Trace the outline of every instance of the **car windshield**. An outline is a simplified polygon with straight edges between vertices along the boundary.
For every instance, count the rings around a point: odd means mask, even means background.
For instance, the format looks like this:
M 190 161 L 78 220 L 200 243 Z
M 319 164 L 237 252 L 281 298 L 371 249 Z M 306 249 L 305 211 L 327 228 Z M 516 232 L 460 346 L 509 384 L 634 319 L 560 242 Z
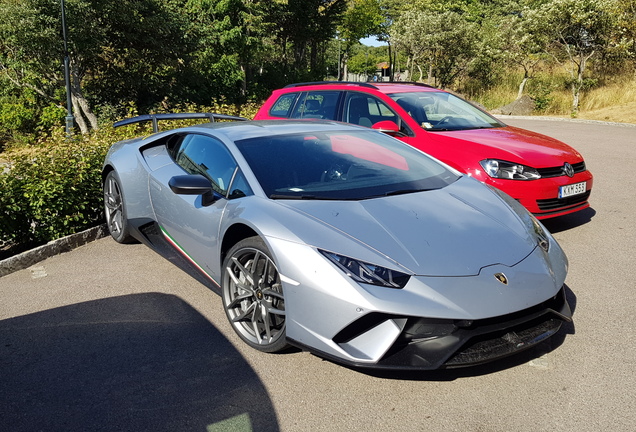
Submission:
M 462 99 L 446 92 L 421 92 L 396 93 L 388 95 L 399 105 L 423 128 L 428 131 L 443 131 L 477 129 L 500 127 L 506 126 L 501 122 Z
M 412 193 L 425 190 L 439 189 L 457 180 L 458 175 L 423 153 L 379 132 L 362 130 L 358 131 L 343 131 L 317 132 L 259 137 L 237 141 L 236 145 L 246 159 L 264 191 L 271 199 L 313 199 L 358 200 L 390 195 Z

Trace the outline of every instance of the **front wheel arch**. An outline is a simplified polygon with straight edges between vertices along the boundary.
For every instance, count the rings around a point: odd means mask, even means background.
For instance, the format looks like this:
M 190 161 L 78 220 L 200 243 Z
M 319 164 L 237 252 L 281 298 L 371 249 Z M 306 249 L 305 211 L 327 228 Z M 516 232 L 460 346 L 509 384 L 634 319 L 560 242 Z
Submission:
M 223 239 L 221 246 L 220 253 L 220 265 L 222 265 L 224 261 L 228 251 L 236 244 L 242 240 L 251 237 L 255 237 L 259 234 L 249 226 L 242 223 L 236 223 L 227 229 L 224 234 Z

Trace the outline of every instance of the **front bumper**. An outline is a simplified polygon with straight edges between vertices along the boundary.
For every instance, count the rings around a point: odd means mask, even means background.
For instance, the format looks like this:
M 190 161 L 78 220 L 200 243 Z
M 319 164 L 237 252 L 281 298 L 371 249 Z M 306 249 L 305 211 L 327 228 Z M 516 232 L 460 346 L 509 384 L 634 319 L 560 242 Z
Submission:
M 486 183 L 503 191 L 517 200 L 538 219 L 546 219 L 564 215 L 579 211 L 589 207 L 588 201 L 593 185 L 593 178 L 589 170 L 575 174 L 572 178 L 565 176 L 554 177 L 528 181 L 494 179 L 490 178 L 485 179 Z M 581 182 L 586 182 L 586 192 L 565 198 L 558 198 L 559 187 Z
M 470 366 L 484 363 L 508 356 L 532 347 L 547 339 L 557 333 L 563 323 L 572 321 L 572 313 L 565 297 L 565 290 L 562 288 L 555 296 L 542 303 L 524 310 L 502 316 L 478 320 L 449 320 L 390 315 L 382 313 L 371 313 L 353 322 L 336 335 L 332 340 L 342 349 L 353 355 L 358 345 L 364 343 L 372 335 L 381 337 L 380 332 L 399 331 L 399 335 L 389 350 L 375 363 L 348 361 L 321 352 L 320 355 L 351 366 L 378 369 L 400 369 L 427 370 Z

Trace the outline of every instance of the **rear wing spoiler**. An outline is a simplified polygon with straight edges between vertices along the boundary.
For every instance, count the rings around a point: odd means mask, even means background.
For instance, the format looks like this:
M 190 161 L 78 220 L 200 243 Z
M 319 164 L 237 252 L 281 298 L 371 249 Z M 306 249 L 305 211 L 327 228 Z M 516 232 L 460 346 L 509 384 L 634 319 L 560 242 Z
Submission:
M 217 120 L 247 121 L 248 119 L 243 117 L 214 113 L 163 113 L 159 114 L 146 114 L 122 120 L 114 123 L 113 126 L 115 128 L 127 125 L 149 121 L 152 121 L 153 127 L 153 133 L 159 132 L 158 123 L 159 120 L 173 120 L 196 119 L 206 119 L 211 123 Z

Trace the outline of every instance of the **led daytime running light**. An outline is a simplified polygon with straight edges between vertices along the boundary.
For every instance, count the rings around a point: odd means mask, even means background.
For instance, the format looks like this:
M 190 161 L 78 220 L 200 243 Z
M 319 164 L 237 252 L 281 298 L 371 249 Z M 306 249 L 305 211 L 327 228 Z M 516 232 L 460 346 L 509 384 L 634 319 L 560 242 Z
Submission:
M 411 277 L 407 274 L 344 256 L 323 250 L 319 250 L 322 254 L 337 266 L 346 274 L 357 282 L 381 286 L 398 289 L 403 288 Z

